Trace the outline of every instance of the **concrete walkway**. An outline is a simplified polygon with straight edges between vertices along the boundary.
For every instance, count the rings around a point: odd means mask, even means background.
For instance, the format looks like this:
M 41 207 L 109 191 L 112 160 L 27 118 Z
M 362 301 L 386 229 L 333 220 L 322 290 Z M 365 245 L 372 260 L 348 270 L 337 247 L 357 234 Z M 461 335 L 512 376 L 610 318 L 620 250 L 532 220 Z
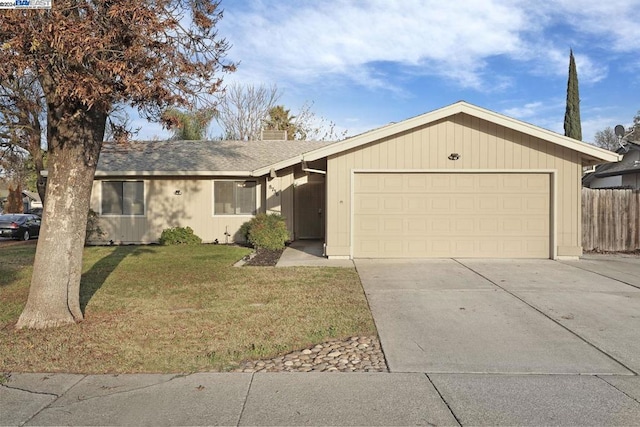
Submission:
M 628 283 L 640 282 L 640 258 L 625 260 L 624 277 L 611 273 L 611 264 L 598 257 L 588 263 L 576 265 L 551 261 L 518 261 L 475 260 L 355 261 L 371 306 L 391 373 L 198 373 L 187 375 L 136 374 L 132 375 L 13 374 L 0 387 L 0 425 L 442 425 L 640 425 L 640 289 Z
M 330 260 L 323 255 L 323 242 L 320 240 L 296 240 L 286 247 L 277 264 L 276 267 L 310 266 L 323 267 L 335 267 L 354 268 L 353 261 L 349 259 L 343 260 Z

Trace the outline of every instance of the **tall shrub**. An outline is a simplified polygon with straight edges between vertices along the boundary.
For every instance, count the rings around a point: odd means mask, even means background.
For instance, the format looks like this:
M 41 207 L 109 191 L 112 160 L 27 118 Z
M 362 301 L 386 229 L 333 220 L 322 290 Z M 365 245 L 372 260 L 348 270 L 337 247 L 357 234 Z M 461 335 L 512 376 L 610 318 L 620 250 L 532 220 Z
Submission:
M 285 220 L 281 215 L 275 214 L 268 214 L 260 213 L 247 223 L 240 228 L 246 232 L 247 239 L 256 249 L 279 250 L 284 248 L 286 242 L 290 239 Z
M 582 140 L 580 109 L 579 86 L 576 65 L 572 50 L 570 50 L 570 55 L 569 72 L 567 90 L 566 108 L 564 122 L 565 135 L 580 141 Z

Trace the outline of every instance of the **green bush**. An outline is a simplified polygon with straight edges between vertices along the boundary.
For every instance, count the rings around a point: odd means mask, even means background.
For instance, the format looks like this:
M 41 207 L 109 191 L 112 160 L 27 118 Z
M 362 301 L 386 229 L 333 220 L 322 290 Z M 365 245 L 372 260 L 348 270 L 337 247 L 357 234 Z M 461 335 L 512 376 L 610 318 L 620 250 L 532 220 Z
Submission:
M 86 230 L 85 243 L 91 241 L 94 237 L 99 240 L 106 234 L 100 227 L 100 219 L 97 213 L 93 210 L 89 209 L 87 220 L 87 226 Z
M 194 234 L 193 230 L 189 227 L 176 227 L 172 228 L 164 229 L 159 240 L 160 244 L 165 245 L 178 245 L 182 244 L 189 245 L 196 245 L 202 243 L 202 239 Z
M 285 242 L 289 240 L 289 233 L 287 229 L 286 223 L 284 218 L 277 214 L 266 214 L 262 213 L 257 215 L 252 219 L 241 227 L 240 232 L 246 233 L 247 239 L 256 249 L 278 250 L 285 248 Z
M 249 236 L 250 228 L 252 223 L 251 221 L 247 221 L 240 226 L 239 232 L 242 236 L 246 242 L 249 242 Z

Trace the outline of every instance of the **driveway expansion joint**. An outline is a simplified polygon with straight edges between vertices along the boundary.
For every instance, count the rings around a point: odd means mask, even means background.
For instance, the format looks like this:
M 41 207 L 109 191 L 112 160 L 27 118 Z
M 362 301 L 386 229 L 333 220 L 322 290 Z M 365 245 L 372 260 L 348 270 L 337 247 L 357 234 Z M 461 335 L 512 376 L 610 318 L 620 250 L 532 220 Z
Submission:
M 441 400 L 446 406 L 448 410 L 459 426 L 463 425 L 461 421 L 451 407 L 449 402 L 447 400 L 443 395 L 436 385 L 429 376 L 428 373 L 424 373 L 425 376 L 432 386 L 438 395 Z
M 255 373 L 252 373 L 243 401 L 242 407 L 239 414 L 237 424 L 236 422 L 236 427 L 240 427 L 245 412 L 249 396 L 250 393 L 252 388 L 254 379 L 255 377 Z
M 573 267 L 583 271 L 589 272 L 605 278 L 617 281 L 624 284 L 632 287 L 636 289 L 640 289 L 640 286 L 638 286 L 618 278 L 615 278 L 610 275 L 609 275 L 595 271 L 576 265 L 572 263 L 570 264 L 565 262 L 559 261 L 557 261 L 565 265 Z
M 622 362 L 586 339 L 560 322 L 554 319 L 535 306 L 526 301 L 516 294 L 501 286 L 484 275 L 476 271 L 472 268 L 457 259 L 452 259 L 457 263 L 486 280 L 513 297 L 537 312 L 579 339 L 589 346 L 598 351 L 630 372 L 634 375 L 638 375 L 638 373 Z M 617 279 L 611 279 L 618 281 Z
M 614 388 L 614 389 L 640 404 L 640 399 L 639 399 L 619 388 L 615 385 L 608 381 L 606 379 L 599 375 L 597 375 L 598 378 L 603 381 L 607 384 Z

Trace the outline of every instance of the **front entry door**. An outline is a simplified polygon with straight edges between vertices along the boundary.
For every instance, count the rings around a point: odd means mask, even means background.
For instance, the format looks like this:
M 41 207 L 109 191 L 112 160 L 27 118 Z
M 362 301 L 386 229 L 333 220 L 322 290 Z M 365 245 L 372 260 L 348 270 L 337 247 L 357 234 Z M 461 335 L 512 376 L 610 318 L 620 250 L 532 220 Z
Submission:
M 295 239 L 323 239 L 325 230 L 325 189 L 324 182 L 309 182 L 296 186 L 294 190 L 295 218 Z

